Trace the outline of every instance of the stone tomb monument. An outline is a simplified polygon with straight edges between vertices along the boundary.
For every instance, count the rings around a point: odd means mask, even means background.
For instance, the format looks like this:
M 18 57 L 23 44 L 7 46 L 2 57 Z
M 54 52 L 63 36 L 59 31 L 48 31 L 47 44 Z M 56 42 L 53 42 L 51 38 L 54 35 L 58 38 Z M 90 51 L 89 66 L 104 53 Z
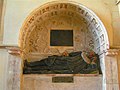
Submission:
M 101 55 L 103 51 L 105 51 L 107 47 L 108 43 L 105 38 L 106 36 L 104 32 L 103 34 L 104 29 L 91 12 L 91 11 L 86 10 L 86 8 L 82 6 L 77 5 L 70 3 L 50 3 L 48 4 L 37 9 L 30 16 L 23 26 L 21 30 L 21 34 L 20 39 L 22 40 L 20 44 L 22 51 L 23 51 L 22 56 L 24 60 L 23 71 L 24 78 L 23 76 L 24 85 L 23 86 L 24 90 L 28 90 L 28 88 L 37 88 L 34 90 L 41 90 L 40 87 L 43 90 L 49 90 L 46 88 L 49 88 L 57 90 L 57 86 L 58 87 L 60 88 L 62 84 L 63 85 L 61 89 L 59 90 L 63 90 L 66 88 L 69 90 L 74 90 L 73 87 L 76 88 L 82 88 L 87 81 L 91 84 L 88 79 L 92 79 L 93 83 L 97 84 L 95 84 L 92 85 L 94 89 L 92 90 L 101 90 L 102 86 L 102 78 L 100 74 L 101 73 L 100 68 L 100 59 L 99 55 Z M 77 87 L 80 83 L 81 82 L 77 81 L 76 76 L 77 74 L 80 81 L 80 78 L 85 78 L 89 76 L 91 77 L 85 80 L 82 85 L 81 83 L 81 87 Z M 70 88 L 67 88 L 68 84 L 71 83 L 71 84 Z M 39 87 L 39 83 L 44 83 Z M 43 87 L 47 84 L 48 82 L 48 87 Z M 97 78 L 98 79 L 98 83 L 95 82 Z M 61 84 L 59 87 L 57 83 Z M 93 77 L 97 75 L 99 77 Z M 36 81 L 34 82 L 30 81 L 32 80 Z M 80 75 L 84 76 L 86 77 L 80 77 L 82 76 Z M 103 47 L 102 49 L 101 51 L 101 47 Z M 98 85 L 98 89 L 96 89 L 97 87 Z M 35 83 L 32 85 L 30 84 Z
M 20 36 L 19 41 L 20 45 L 20 55 L 22 59 L 20 65 L 21 63 L 22 67 L 23 73 L 19 73 L 22 71 L 17 72 L 21 76 L 19 81 L 14 78 L 13 84 L 14 83 L 21 83 L 17 85 L 19 86 L 14 87 L 13 85 L 14 89 L 14 90 L 28 90 L 91 90 L 109 90 L 109 86 L 112 84 L 112 88 L 119 88 L 115 86 L 114 87 L 113 82 L 109 83 L 113 77 L 117 77 L 117 76 L 110 73 L 111 71 L 109 67 L 113 68 L 109 65 L 113 65 L 116 66 L 115 63 L 106 65 L 107 60 L 104 59 L 109 59 L 109 55 L 114 57 L 116 54 L 117 56 L 116 51 L 112 54 L 107 51 L 109 48 L 109 43 L 107 33 L 105 28 L 101 21 L 94 12 L 82 5 L 77 3 L 64 1 L 64 2 L 57 1 L 59 2 L 57 2 L 52 2 L 39 7 L 32 12 L 25 21 L 20 31 Z M 14 68 L 14 70 L 12 71 L 16 71 L 15 66 Z M 107 76 L 111 76 L 110 75 L 114 75 L 111 77 L 107 77 Z M 18 66 L 16 62 L 16 67 Z M 13 90 L 13 89 L 9 89 L 9 90 Z M 113 67 L 116 68 L 118 67 Z M 14 76 L 16 75 L 15 73 Z M 117 90 L 119 89 L 114 89 Z

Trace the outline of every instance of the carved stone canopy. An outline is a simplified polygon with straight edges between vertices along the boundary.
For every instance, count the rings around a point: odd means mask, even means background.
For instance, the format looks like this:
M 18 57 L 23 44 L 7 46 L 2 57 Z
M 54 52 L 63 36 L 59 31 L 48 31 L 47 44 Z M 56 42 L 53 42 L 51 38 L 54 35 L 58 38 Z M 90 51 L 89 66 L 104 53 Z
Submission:
M 106 51 L 109 47 L 109 43 L 107 34 L 106 30 L 104 26 L 100 20 L 93 11 L 80 4 L 71 2 L 53 2 L 44 5 L 34 10 L 28 17 L 25 21 L 21 29 L 19 43 L 21 50 L 24 52 L 23 57 L 26 58 L 30 58 L 30 54 L 33 53 L 48 54 L 60 54 L 61 52 L 66 50 L 71 52 L 72 51 L 81 51 L 87 48 L 89 48 L 93 50 L 97 53 L 100 54 L 104 51 Z M 63 30 L 73 30 L 74 35 L 73 40 L 74 40 L 73 47 L 69 48 L 70 47 L 51 47 L 50 44 L 50 30 L 54 30 L 52 29 Z

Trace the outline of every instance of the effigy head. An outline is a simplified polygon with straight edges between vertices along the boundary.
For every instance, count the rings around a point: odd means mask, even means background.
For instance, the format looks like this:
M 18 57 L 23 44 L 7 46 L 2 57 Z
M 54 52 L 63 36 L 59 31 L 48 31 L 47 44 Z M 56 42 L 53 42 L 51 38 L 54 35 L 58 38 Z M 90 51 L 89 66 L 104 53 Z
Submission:
M 88 52 L 89 54 L 90 59 L 91 58 L 95 56 L 97 54 L 92 50 Z

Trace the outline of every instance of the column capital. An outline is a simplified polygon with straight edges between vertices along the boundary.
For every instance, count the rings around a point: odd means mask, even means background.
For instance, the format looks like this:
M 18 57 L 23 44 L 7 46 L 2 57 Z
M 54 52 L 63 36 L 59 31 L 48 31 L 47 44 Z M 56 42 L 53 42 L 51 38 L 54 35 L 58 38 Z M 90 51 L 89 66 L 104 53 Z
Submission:
M 108 49 L 105 54 L 105 55 L 110 56 L 114 56 L 118 55 L 118 53 L 120 50 L 120 49 Z
M 19 47 L 6 47 L 7 50 L 9 54 L 16 55 L 20 55 L 21 51 Z

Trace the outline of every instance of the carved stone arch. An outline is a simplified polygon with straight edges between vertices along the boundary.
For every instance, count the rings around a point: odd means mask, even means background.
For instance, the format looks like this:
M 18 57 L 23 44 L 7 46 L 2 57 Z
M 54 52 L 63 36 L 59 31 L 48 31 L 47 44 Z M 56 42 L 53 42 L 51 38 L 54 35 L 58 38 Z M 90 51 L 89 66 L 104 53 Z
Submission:
M 101 54 L 106 51 L 109 47 L 109 44 L 107 32 L 102 22 L 96 14 L 91 10 L 83 5 L 82 5 L 78 3 L 65 1 L 64 2 L 56 1 L 58 2 L 53 2 L 45 4 L 36 9 L 28 16 L 23 25 L 20 31 L 19 44 L 20 47 L 23 52 L 24 57 L 27 58 L 27 56 L 29 53 L 36 52 L 43 54 L 45 53 L 50 54 L 58 54 L 60 53 L 58 49 L 54 48 L 49 48 L 49 41 L 48 43 L 49 37 L 49 30 L 52 29 L 63 29 L 63 28 L 67 29 L 71 29 L 76 30 L 75 33 L 77 33 L 74 40 L 76 40 L 75 47 L 79 48 L 79 50 L 83 50 L 80 48 L 84 48 L 88 47 L 92 49 L 97 53 L 100 55 Z M 84 40 L 79 40 L 79 39 L 83 38 L 84 35 Z M 84 43 L 83 45 L 80 43 Z M 86 38 L 88 39 L 85 39 Z

